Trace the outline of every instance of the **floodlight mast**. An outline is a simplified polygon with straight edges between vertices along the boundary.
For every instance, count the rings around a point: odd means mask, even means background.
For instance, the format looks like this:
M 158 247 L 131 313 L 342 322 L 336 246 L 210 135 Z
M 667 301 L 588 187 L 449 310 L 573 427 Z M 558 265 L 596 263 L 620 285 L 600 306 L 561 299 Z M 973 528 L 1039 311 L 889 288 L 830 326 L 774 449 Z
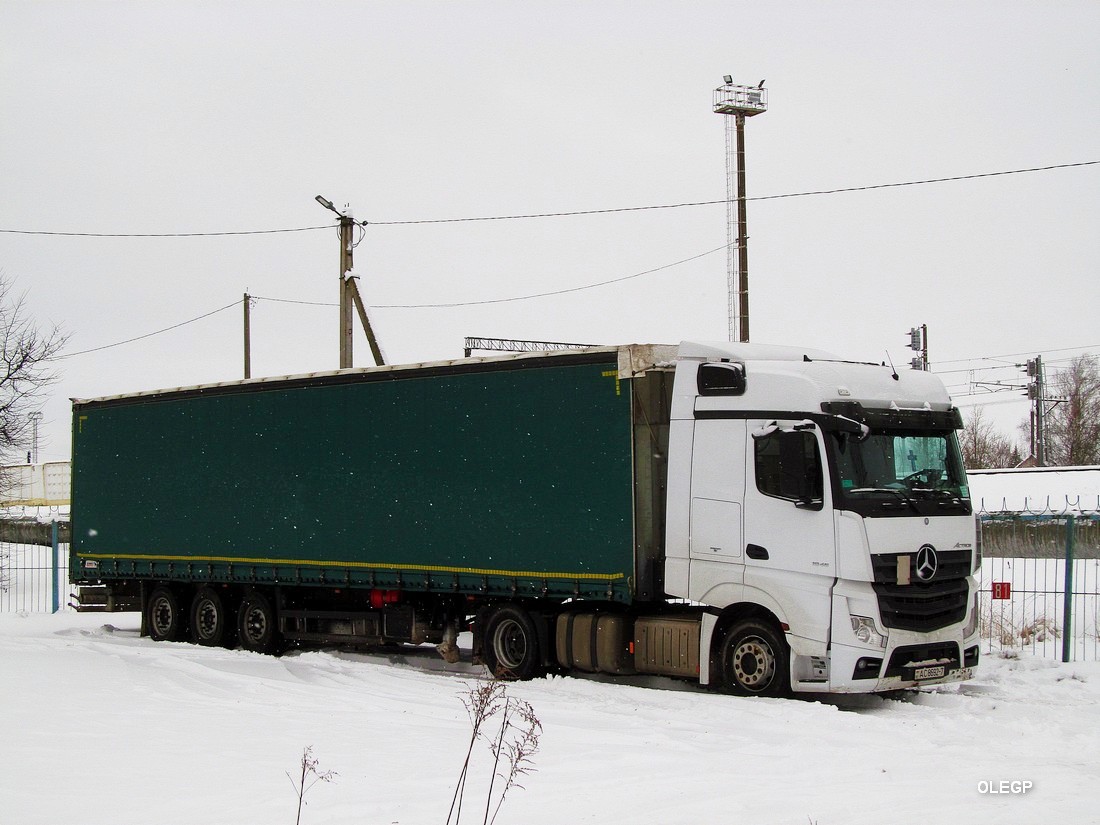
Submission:
M 767 111 L 767 91 L 762 80 L 758 86 L 752 87 L 733 84 L 731 75 L 724 75 L 724 85 L 714 90 L 713 112 L 726 116 L 727 224 L 727 272 L 729 337 L 731 341 L 749 342 L 747 227 L 744 133 L 744 119 Z M 733 235 L 736 223 L 736 241 Z

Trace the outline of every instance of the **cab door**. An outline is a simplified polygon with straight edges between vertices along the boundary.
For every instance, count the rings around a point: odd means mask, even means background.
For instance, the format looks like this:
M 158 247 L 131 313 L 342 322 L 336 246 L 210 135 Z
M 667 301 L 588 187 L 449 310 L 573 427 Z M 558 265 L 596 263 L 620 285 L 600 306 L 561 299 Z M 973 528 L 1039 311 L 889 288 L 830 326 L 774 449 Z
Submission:
M 821 431 L 812 421 L 800 420 L 748 419 L 745 456 L 744 533 L 744 592 L 746 601 L 778 605 L 794 635 L 827 642 L 831 609 L 831 594 L 836 574 L 835 543 L 831 494 L 827 481 L 824 445 Z

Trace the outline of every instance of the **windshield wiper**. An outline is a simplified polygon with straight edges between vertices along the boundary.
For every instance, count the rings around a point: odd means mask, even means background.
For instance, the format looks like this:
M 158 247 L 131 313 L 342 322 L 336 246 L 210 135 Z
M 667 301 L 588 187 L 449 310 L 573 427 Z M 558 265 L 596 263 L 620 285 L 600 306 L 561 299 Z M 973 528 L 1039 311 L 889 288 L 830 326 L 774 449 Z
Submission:
M 903 502 L 907 504 L 915 511 L 920 512 L 915 502 L 907 493 L 900 489 L 885 487 L 865 487 L 863 488 L 854 488 L 846 491 L 848 495 L 859 493 L 886 493 L 891 494 L 897 497 Z

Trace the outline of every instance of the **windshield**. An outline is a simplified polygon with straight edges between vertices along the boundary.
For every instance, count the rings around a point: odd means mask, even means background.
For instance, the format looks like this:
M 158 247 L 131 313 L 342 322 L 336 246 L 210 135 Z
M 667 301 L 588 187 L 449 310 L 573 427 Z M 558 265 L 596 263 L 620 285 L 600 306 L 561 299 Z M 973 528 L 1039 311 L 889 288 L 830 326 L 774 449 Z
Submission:
M 835 432 L 829 436 L 830 457 L 835 470 L 836 492 L 842 507 L 871 515 L 890 515 L 916 512 L 925 515 L 970 513 L 969 492 L 954 431 L 930 432 L 926 430 L 875 428 L 863 442 L 849 433 Z

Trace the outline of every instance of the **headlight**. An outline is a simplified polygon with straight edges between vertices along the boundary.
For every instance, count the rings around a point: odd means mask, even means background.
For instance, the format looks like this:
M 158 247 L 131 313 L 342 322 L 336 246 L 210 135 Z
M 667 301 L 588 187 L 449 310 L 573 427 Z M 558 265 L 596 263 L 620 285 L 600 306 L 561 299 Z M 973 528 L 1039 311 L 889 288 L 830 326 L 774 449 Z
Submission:
M 850 618 L 854 635 L 861 643 L 872 646 L 876 646 L 885 649 L 887 642 L 886 636 L 880 633 L 873 619 L 869 617 L 851 615 Z

